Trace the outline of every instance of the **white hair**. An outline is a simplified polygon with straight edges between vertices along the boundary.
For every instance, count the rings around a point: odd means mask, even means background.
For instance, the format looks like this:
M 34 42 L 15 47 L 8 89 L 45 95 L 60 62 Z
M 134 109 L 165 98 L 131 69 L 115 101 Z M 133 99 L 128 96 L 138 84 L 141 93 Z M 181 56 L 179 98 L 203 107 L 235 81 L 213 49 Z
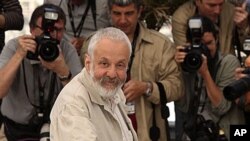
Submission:
M 114 40 L 116 41 L 120 41 L 126 43 L 130 53 L 129 56 L 130 58 L 132 51 L 132 49 L 130 41 L 127 36 L 124 32 L 117 28 L 111 27 L 107 27 L 109 28 L 104 28 L 97 31 L 93 36 L 94 37 L 91 37 L 88 48 L 88 53 L 91 58 L 93 58 L 93 54 L 94 50 L 95 49 L 98 42 L 105 38 L 106 39 Z

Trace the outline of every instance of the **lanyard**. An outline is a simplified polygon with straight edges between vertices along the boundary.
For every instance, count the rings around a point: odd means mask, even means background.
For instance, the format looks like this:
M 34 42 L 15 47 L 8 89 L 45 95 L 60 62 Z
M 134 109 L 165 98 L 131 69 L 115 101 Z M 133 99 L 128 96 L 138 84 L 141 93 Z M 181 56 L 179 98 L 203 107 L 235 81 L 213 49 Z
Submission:
M 132 48 L 132 52 L 128 67 L 127 74 L 127 78 L 126 82 L 131 79 L 131 71 L 130 73 L 133 62 L 135 54 L 136 43 L 139 33 L 139 25 L 137 25 L 133 39 L 132 43 L 131 44 Z
M 76 29 L 75 25 L 74 20 L 71 7 L 70 2 L 70 0 L 67 5 L 68 6 L 68 10 L 71 26 L 74 33 L 74 37 L 80 37 L 80 35 L 82 31 L 83 26 L 88 12 L 90 7 L 91 7 L 92 15 L 93 16 L 95 29 L 97 29 L 96 22 L 96 4 L 95 0 L 89 0 L 87 4 L 87 6 L 84 12 L 80 22 L 77 27 Z
M 52 101 L 53 97 L 55 97 L 55 92 L 56 86 L 55 88 L 56 74 L 53 72 L 52 71 L 51 82 L 49 84 L 49 92 L 47 100 L 46 101 L 44 97 L 45 91 L 44 91 L 48 78 L 42 86 L 42 84 L 40 78 L 39 70 L 39 66 L 37 65 L 35 65 L 33 66 L 36 73 L 35 74 L 36 77 L 38 77 L 38 81 L 39 95 L 39 105 L 34 104 L 30 98 L 28 88 L 26 77 L 26 72 L 24 64 L 24 61 L 22 61 L 23 74 L 24 80 L 24 84 L 27 98 L 30 104 L 38 110 L 38 114 L 39 113 L 43 114 L 42 117 L 47 118 L 49 118 L 49 115 L 52 105 L 50 105 Z

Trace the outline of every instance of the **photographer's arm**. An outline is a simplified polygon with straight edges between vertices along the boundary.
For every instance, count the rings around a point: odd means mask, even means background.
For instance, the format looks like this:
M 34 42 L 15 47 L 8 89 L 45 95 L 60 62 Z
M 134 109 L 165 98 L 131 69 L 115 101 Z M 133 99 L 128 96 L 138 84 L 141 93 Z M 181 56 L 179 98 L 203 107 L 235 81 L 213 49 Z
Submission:
M 22 8 L 19 1 L 17 0 L 3 0 L 1 1 L 3 6 L 4 11 L 1 15 L 0 13 L 0 28 L 4 28 L 6 30 L 14 29 L 17 30 L 21 30 L 23 28 L 24 20 L 22 12 Z
M 61 51 L 59 55 L 54 61 L 50 62 L 47 62 L 43 60 L 39 57 L 41 62 L 44 67 L 50 70 L 51 70 L 56 73 L 59 78 L 63 77 L 61 76 L 67 76 L 65 77 L 69 76 L 68 79 L 61 80 L 62 84 L 65 85 L 71 80 L 71 73 L 69 68 L 65 61 L 64 57 Z
M 240 6 L 236 6 L 234 12 L 235 10 L 234 18 L 234 22 L 238 28 L 239 29 L 239 33 L 241 36 L 245 36 L 249 34 L 250 29 L 249 29 L 250 27 L 249 26 L 248 17 L 249 15 L 246 9 L 247 3 L 247 1 L 246 1 Z
M 22 61 L 26 56 L 28 50 L 33 51 L 35 51 L 36 44 L 34 40 L 31 38 L 35 38 L 34 37 L 27 35 L 23 35 L 25 36 L 20 36 L 18 39 L 18 46 L 16 51 L 12 57 L 10 59 L 0 70 L 0 98 L 3 98 L 7 94 L 10 87 L 16 75 L 18 68 L 19 68 Z M 5 55 L 5 51 L 6 51 L 11 48 L 9 48 L 7 45 L 3 51 L 1 55 Z
M 176 49 L 175 56 L 175 60 L 178 64 L 184 62 L 185 57 L 187 53 L 180 50 L 184 50 L 186 48 L 183 46 L 177 46 Z
M 219 106 L 221 102 L 223 97 L 223 93 L 222 92 L 219 88 L 215 83 L 213 79 L 212 78 L 207 66 L 207 59 L 203 54 L 202 58 L 203 56 L 203 61 L 202 65 L 199 69 L 199 72 L 204 80 L 205 85 L 207 93 L 207 95 L 211 102 L 213 106 L 217 107 Z

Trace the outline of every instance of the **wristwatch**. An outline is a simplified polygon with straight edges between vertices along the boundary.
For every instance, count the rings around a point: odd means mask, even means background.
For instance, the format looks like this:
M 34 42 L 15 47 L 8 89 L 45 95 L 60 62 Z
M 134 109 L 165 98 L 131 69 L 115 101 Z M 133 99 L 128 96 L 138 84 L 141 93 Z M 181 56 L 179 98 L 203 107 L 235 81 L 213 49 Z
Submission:
M 153 85 L 152 87 L 152 82 L 146 82 L 147 84 L 147 89 L 145 93 L 146 98 L 147 97 L 150 97 L 152 95 L 152 91 Z
M 69 70 L 69 74 L 66 76 L 58 76 L 61 82 L 62 81 L 67 81 L 71 79 L 72 75 L 70 71 Z

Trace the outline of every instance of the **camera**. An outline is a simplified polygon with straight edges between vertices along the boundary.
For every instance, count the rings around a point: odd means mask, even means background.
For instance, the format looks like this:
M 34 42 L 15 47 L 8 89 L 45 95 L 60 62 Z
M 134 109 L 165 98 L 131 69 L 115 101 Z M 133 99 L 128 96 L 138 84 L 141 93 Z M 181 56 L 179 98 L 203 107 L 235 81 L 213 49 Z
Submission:
M 218 141 L 220 139 L 219 132 L 220 128 L 219 127 L 214 121 L 210 120 L 205 120 L 205 118 L 201 115 L 198 114 L 196 118 L 195 124 L 188 124 L 184 125 L 184 129 L 187 134 L 192 141 Z
M 241 6 L 244 2 L 246 0 L 229 0 L 229 2 L 236 6 Z
M 250 69 L 249 67 L 245 69 L 242 73 L 247 74 L 247 76 L 233 82 L 224 88 L 223 93 L 225 98 L 232 101 L 247 93 L 249 90 L 250 92 Z
M 184 61 L 181 65 L 184 71 L 191 72 L 196 72 L 200 67 L 202 63 L 202 54 L 204 54 L 207 56 L 209 53 L 209 51 L 207 47 L 201 42 L 201 38 L 203 33 L 202 26 L 202 21 L 200 17 L 192 17 L 188 22 L 189 29 L 190 29 L 187 34 L 190 35 L 191 41 L 191 45 L 186 47 L 184 50 L 181 51 L 187 52 L 187 55 L 185 56 Z
M 242 48 L 244 53 L 246 53 L 248 56 L 250 53 L 250 38 L 248 38 L 244 40 Z
M 49 135 L 50 128 L 48 127 L 50 127 L 49 123 L 44 123 L 40 131 L 40 141 L 50 141 L 50 133 Z
M 46 61 L 52 61 L 56 59 L 59 55 L 59 50 L 58 46 L 59 42 L 58 40 L 51 37 L 50 34 L 52 32 L 55 30 L 54 24 L 58 19 L 58 13 L 55 9 L 49 8 L 45 8 L 44 14 L 42 20 L 42 27 L 41 27 L 44 32 L 42 35 L 36 37 L 35 40 L 37 44 L 37 45 L 35 53 L 28 51 L 27 56 L 28 59 L 35 60 L 39 60 L 37 56 L 41 56 L 42 59 Z

